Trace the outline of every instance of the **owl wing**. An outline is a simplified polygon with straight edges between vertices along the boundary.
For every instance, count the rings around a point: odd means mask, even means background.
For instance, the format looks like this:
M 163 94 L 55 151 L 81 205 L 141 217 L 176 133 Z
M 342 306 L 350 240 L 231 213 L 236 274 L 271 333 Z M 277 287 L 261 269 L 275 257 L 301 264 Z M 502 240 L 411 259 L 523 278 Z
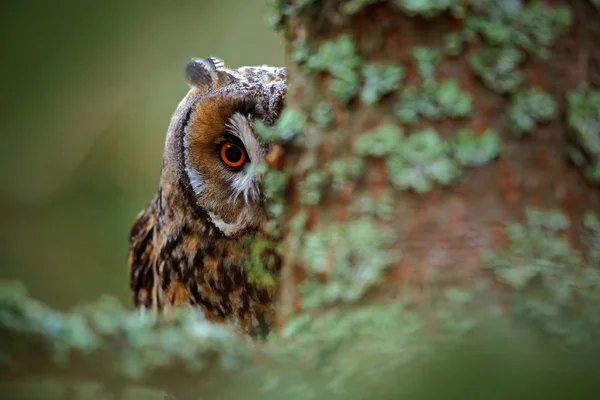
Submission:
M 131 228 L 129 237 L 130 245 L 129 254 L 130 288 L 135 306 L 143 308 L 151 308 L 153 303 L 154 279 L 154 270 L 153 266 L 155 261 L 154 248 L 154 236 L 156 221 L 156 197 L 148 206 L 137 215 Z

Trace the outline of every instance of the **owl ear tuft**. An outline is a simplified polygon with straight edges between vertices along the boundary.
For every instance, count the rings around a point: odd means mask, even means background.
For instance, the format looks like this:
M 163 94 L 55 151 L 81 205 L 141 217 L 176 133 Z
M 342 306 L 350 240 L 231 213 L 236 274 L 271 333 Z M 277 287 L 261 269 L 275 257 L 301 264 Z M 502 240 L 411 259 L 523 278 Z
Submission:
M 212 86 L 212 82 L 217 78 L 216 74 L 217 68 L 212 58 L 206 58 L 202 59 L 198 58 L 194 58 L 187 63 L 185 67 L 185 73 L 188 83 L 193 86 L 207 88 Z
M 219 87 L 229 83 L 230 77 L 225 70 L 223 61 L 221 59 L 214 57 L 209 57 L 205 58 L 195 58 L 190 60 L 185 67 L 185 72 L 186 78 L 189 84 L 202 90 L 206 90 Z

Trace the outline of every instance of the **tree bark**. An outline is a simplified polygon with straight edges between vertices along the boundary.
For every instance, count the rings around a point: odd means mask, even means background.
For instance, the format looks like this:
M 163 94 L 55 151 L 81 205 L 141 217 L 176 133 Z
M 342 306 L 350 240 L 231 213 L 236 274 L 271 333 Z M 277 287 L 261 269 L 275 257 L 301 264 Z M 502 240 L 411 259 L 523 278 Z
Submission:
M 436 7 L 435 2 L 322 0 L 318 1 L 280 1 L 278 25 L 286 38 L 288 79 L 287 112 L 305 123 L 297 139 L 285 143 L 284 170 L 290 174 L 285 200 L 287 257 L 282 322 L 294 313 L 354 300 L 341 293 L 330 295 L 337 285 L 351 291 L 359 284 L 338 268 L 360 269 L 356 259 L 364 261 L 370 247 L 382 248 L 390 256 L 382 284 L 370 284 L 367 292 L 383 298 L 400 295 L 408 287 L 426 307 L 425 290 L 433 279 L 439 292 L 452 285 L 470 289 L 478 282 L 487 281 L 499 293 L 533 283 L 544 270 L 516 283 L 494 268 L 494 258 L 487 255 L 508 252 L 505 259 L 519 263 L 518 239 L 505 229 L 508 222 L 521 223 L 526 232 L 565 241 L 581 266 L 597 267 L 598 259 L 592 254 L 599 244 L 597 231 L 586 233 L 600 210 L 600 189 L 589 165 L 598 162 L 598 150 L 586 153 L 573 130 L 573 112 L 567 97 L 585 83 L 589 93 L 598 88 L 600 64 L 599 10 L 589 1 L 457 1 Z M 371 225 L 387 239 L 383 248 L 379 239 L 345 243 L 353 229 L 365 230 Z M 446 107 L 439 87 L 450 80 L 456 82 L 462 95 L 451 95 Z M 574 163 L 568 151 L 574 145 L 587 155 L 586 162 Z M 426 98 L 431 91 L 441 96 L 430 105 L 417 104 L 419 96 Z M 554 212 L 565 222 L 544 233 Z M 311 238 L 327 239 L 325 252 L 314 249 Z M 331 109 L 331 124 L 319 117 L 322 110 Z M 305 217 L 306 235 L 293 227 Z M 590 126 L 587 133 L 598 142 L 600 131 Z M 390 70 L 389 66 L 399 66 L 403 72 L 402 80 Z M 351 167 L 361 163 L 365 165 L 354 174 Z M 333 233 L 333 225 L 349 235 Z M 548 254 L 548 263 L 562 263 Z M 560 269 L 566 279 L 570 267 Z M 427 163 L 439 166 L 427 172 Z M 367 220 L 368 224 L 356 225 L 356 220 Z M 381 66 L 379 76 L 371 66 Z M 329 293 L 315 296 L 315 290 Z M 598 110 L 598 101 L 589 106 Z M 394 130 L 403 132 L 400 140 Z M 463 37 L 463 45 L 454 45 Z

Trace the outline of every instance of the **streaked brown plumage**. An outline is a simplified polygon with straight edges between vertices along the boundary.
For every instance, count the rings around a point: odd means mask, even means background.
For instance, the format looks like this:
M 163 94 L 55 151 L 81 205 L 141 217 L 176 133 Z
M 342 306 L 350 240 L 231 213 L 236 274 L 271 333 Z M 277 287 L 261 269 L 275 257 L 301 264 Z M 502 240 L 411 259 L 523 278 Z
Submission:
M 260 184 L 260 170 L 269 145 L 259 139 L 253 130 L 253 121 L 259 119 L 269 126 L 275 122 L 282 108 L 286 89 L 285 69 L 264 66 L 226 69 L 217 58 L 193 59 L 186 67 L 186 75 L 192 87 L 175 112 L 167 133 L 160 184 L 157 192 L 148 206 L 138 214 L 131 229 L 129 261 L 130 269 L 130 285 L 136 307 L 162 309 L 188 304 L 201 307 L 208 319 L 221 322 L 232 319 L 247 333 L 264 335 L 273 320 L 273 300 L 277 287 L 266 287 L 249 282 L 247 274 L 248 241 L 241 239 L 261 235 L 267 216 Z M 269 273 L 276 275 L 279 269 L 279 258 L 270 253 L 265 259 Z

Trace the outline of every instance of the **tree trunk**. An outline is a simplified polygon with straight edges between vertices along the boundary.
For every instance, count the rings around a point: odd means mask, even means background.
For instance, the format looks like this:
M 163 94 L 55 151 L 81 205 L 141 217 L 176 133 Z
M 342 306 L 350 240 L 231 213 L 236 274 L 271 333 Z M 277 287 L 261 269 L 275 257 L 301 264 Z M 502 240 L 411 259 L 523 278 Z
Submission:
M 500 294 L 499 305 L 507 294 L 527 295 L 518 307 L 548 331 L 558 330 L 554 314 L 538 318 L 543 306 L 556 307 L 561 316 L 581 298 L 597 298 L 598 270 L 600 191 L 600 95 L 596 90 L 600 81 L 600 13 L 597 3 L 582 1 L 492 1 L 482 0 L 441 2 L 383 1 L 283 1 L 278 2 L 278 26 L 286 38 L 288 78 L 287 108 L 278 123 L 283 139 L 284 171 L 289 174 L 285 203 L 286 266 L 281 322 L 294 314 L 367 299 L 402 295 L 409 288 L 415 302 L 427 308 L 431 306 L 430 283 L 435 282 L 434 297 L 450 287 Z M 567 291 L 564 299 L 557 293 Z

